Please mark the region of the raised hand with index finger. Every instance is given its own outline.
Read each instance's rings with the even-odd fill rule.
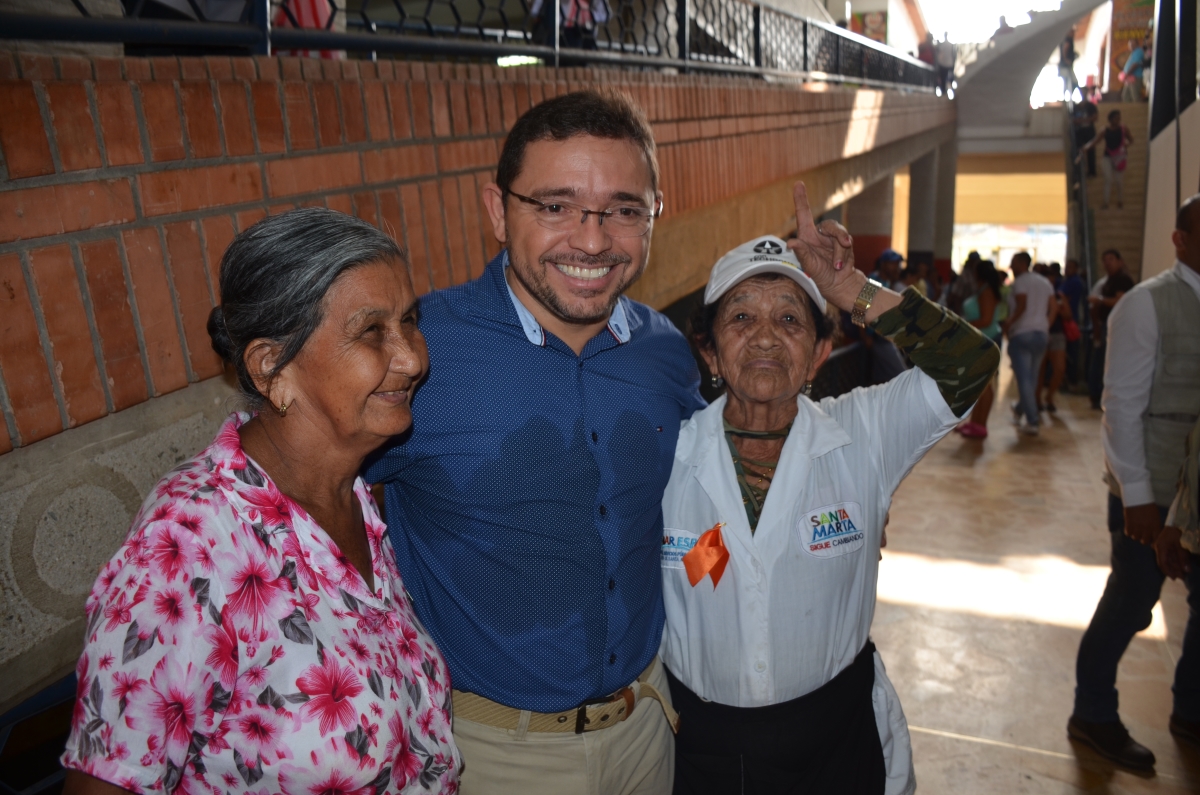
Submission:
[[[805,185],[799,180],[793,190],[797,227],[796,239],[788,241],[788,247],[794,251],[805,272],[814,282],[827,301],[842,310],[850,312],[867,281],[866,276],[854,266],[853,239],[847,230],[839,223],[829,220],[816,224],[809,202]],[[901,302],[899,294],[882,287],[876,294],[867,315],[867,321],[871,322],[880,314]]]

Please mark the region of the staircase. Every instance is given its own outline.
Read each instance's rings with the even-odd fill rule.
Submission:
[[[1119,210],[1116,205],[1116,187],[1112,192],[1112,200],[1108,209],[1103,209],[1103,175],[1101,163],[1103,156],[1103,141],[1096,146],[1097,176],[1088,180],[1087,197],[1094,243],[1095,266],[1099,274],[1101,252],[1112,247],[1119,251],[1135,281],[1140,280],[1141,275],[1148,154],[1148,103],[1125,103],[1105,102],[1098,105],[1099,110],[1098,129],[1107,124],[1107,116],[1114,109],[1122,113],[1122,123],[1129,129],[1134,140],[1130,148],[1123,184],[1125,205]]]

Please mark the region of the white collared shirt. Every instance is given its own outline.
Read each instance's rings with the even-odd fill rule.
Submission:
[[[1150,473],[1146,465],[1143,417],[1149,406],[1159,343],[1159,327],[1151,293],[1143,287],[1144,282],[1127,293],[1115,305],[1108,319],[1108,342],[1102,399],[1104,414],[1102,425],[1105,456],[1110,470],[1119,484],[1123,503],[1127,506],[1137,506],[1154,502]],[[1200,296],[1200,274],[1177,259],[1172,271]]]
[[[893,492],[919,459],[958,422],[931,378],[914,368],[885,384],[814,403],[802,396],[755,533],[751,532],[723,432],[724,397],[693,416],[681,429],[672,476],[664,496],[664,595],[667,617],[662,655],[668,667],[688,687],[703,698],[732,706],[757,707],[789,701],[818,689],[851,664],[867,641],[874,611],[881,535]],[[912,760],[903,713],[876,655],[875,710],[888,764],[888,793],[905,791]],[[717,523],[725,523],[721,533],[731,559],[716,588],[707,576],[692,588],[677,554]]]

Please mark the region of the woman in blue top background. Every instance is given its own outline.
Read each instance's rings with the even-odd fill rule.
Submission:
[[[964,300],[961,316],[999,346],[1002,335],[1000,328],[1002,297],[1002,278],[991,260],[981,260],[976,265],[975,275],[978,291]],[[960,424],[955,430],[965,437],[983,439],[987,437],[987,422],[994,399],[995,385],[990,381],[978,400],[967,421]]]

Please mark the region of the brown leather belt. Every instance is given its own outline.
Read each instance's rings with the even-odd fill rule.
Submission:
[[[610,727],[626,720],[641,700],[649,698],[659,702],[673,731],[678,732],[679,717],[666,697],[647,681],[655,666],[661,664],[657,656],[633,683],[606,697],[589,700],[574,708],[554,713],[544,713],[521,710],[503,705],[476,694],[452,690],[454,717],[505,730],[521,730],[523,721],[527,732],[580,734]]]

